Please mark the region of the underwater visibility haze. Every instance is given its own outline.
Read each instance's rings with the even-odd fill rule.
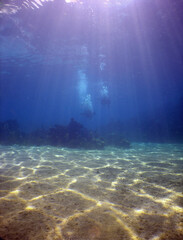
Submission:
[[[183,240],[183,232],[183,102],[183,0],[0,0],[0,239],[7,240],[124,240]]]

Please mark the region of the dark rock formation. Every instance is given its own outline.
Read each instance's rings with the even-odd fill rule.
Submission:
[[[11,144],[34,145],[38,145],[36,146],[45,145],[58,146],[65,147],[85,149],[102,149],[106,146],[110,145],[118,147],[123,147],[127,148],[130,146],[129,142],[123,139],[120,135],[114,134],[110,134],[103,136],[98,135],[92,131],[87,130],[84,126],[76,121],[72,117],[69,124],[65,126],[61,125],[56,125],[48,129],[41,128],[29,133],[22,133],[19,128],[17,121],[13,120],[9,120],[5,122],[0,122],[0,144]]]
[[[93,132],[88,131],[84,126],[76,121],[72,118],[67,126],[57,125],[56,125],[52,128],[49,129],[48,138],[48,140],[51,145],[54,145],[59,146],[57,145],[75,148],[95,149],[101,149],[105,146],[102,140],[94,136]]]

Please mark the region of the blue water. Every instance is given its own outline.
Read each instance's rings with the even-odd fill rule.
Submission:
[[[183,141],[183,83],[182,79],[183,73],[183,34],[182,1],[148,1],[144,0],[114,1],[70,1],[56,0],[54,1],[16,1],[11,1],[7,4],[2,3],[0,15],[1,24],[0,33],[0,57],[1,61],[0,90],[0,121],[5,121],[11,119],[17,120],[22,131],[30,131],[43,127],[47,128],[57,124],[67,125],[72,117],[90,129],[96,130],[112,123],[116,129],[115,122],[120,122],[122,131],[127,139],[138,141],[152,141],[159,138],[165,141]]]
[[[183,14],[183,0],[0,0],[0,239],[7,240],[183,240],[182,224],[183,208],[183,197],[182,193],[183,179]]]

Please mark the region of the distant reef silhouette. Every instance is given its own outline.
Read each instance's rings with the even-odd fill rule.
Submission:
[[[104,149],[105,146],[112,146],[126,148],[130,148],[130,142],[125,139],[119,135],[115,134],[109,134],[102,136],[93,131],[87,129],[81,124],[72,118],[67,126],[61,125],[55,125],[52,127],[47,129],[41,128],[36,130],[29,133],[22,132],[19,127],[19,123],[15,120],[11,120],[0,122],[0,144],[10,145],[14,144],[25,145],[34,145],[38,146],[45,145],[65,147],[73,148],[86,149]]]

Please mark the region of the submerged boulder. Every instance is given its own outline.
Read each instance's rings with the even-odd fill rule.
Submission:
[[[49,129],[48,138],[49,144],[53,145],[60,146],[75,148],[94,149],[101,149],[105,146],[102,140],[94,136],[93,132],[92,132],[88,130],[81,124],[72,118],[71,119],[68,125],[66,126],[59,125],[55,125],[54,127]]]

